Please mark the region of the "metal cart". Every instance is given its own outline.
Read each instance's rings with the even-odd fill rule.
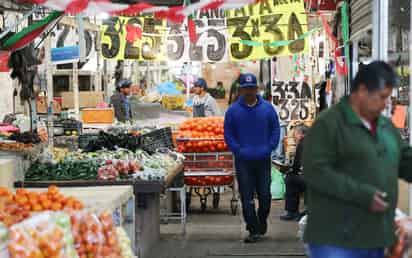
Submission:
[[[191,203],[191,199],[193,192],[200,198],[201,210],[205,211],[207,207],[207,199],[209,195],[213,194],[213,208],[217,209],[219,207],[220,199],[219,187],[227,186],[232,189],[232,196],[230,208],[233,215],[237,215],[238,206],[238,202],[235,175],[234,162],[232,153],[222,150],[216,152],[207,152],[201,153],[197,152],[183,153],[185,157],[184,166],[185,183],[188,188],[186,199],[186,207],[189,208]],[[190,141],[194,142],[205,141],[205,139],[177,139],[178,144],[183,141]],[[221,139],[207,139],[207,141],[224,141]]]

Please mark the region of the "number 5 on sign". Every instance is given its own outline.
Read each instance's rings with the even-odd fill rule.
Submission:
[[[229,50],[231,59],[235,61],[249,60],[253,60],[278,56],[283,56],[305,52],[308,48],[308,39],[295,40],[307,31],[307,19],[304,7],[304,0],[262,0],[257,3],[246,6],[240,9],[227,11],[227,24],[230,39]],[[251,46],[240,43],[241,40],[258,42],[257,46]],[[295,41],[286,45],[285,41]],[[274,42],[278,43],[274,45],[269,45]]]

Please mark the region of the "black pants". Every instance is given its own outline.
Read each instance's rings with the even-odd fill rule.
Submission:
[[[299,212],[299,209],[300,195],[305,192],[306,187],[305,183],[303,179],[303,175],[300,175],[296,173],[288,173],[285,179],[286,190],[285,197],[285,209],[286,211],[291,213],[295,213]]]
[[[270,212],[271,202],[271,193],[270,189],[271,183],[271,161],[269,157],[268,159],[253,161],[249,161],[236,159],[236,163],[237,177],[242,206],[243,215],[249,232],[253,234],[258,232],[260,224],[267,223],[267,218]],[[256,214],[256,207],[255,209],[254,196],[255,192],[257,194],[259,206]]]

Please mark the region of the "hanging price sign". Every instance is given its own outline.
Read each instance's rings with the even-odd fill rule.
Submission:
[[[161,20],[143,16],[144,17],[112,17],[104,21],[101,27],[101,49],[103,57],[108,59],[127,60],[156,61],[162,61],[166,59],[164,50],[162,47],[165,42],[164,32],[166,31],[166,22]],[[142,31],[141,39],[135,40],[127,40],[131,28]]]
[[[257,3],[246,6],[240,9],[227,11],[227,25],[229,32],[229,51],[231,59],[235,61],[250,60],[254,60],[266,58],[270,58],[274,56],[283,56],[305,52],[308,48],[308,39],[298,38],[307,32],[307,19],[304,7],[304,0],[262,0]],[[243,44],[239,41],[253,41],[259,43],[257,46]],[[295,41],[290,44],[284,44],[280,43],[286,41]],[[276,42],[280,44],[270,44]]]
[[[279,115],[279,119],[283,121],[301,120],[304,121],[308,120],[312,120],[314,116],[314,102],[312,96],[311,87],[305,82],[301,82],[291,81],[287,82],[283,81],[274,81],[272,84],[272,99],[273,103],[276,107]]]

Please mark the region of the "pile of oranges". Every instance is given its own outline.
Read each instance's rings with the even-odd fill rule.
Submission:
[[[224,117],[203,117],[201,118],[196,118],[190,119],[182,123],[179,129],[179,134],[177,135],[177,139],[178,151],[182,153],[187,153],[196,152],[200,153],[215,152],[227,151],[227,146],[224,141]]]
[[[54,186],[49,186],[48,191],[39,193],[29,191],[23,188],[18,188],[14,195],[6,188],[0,187],[0,220],[7,225],[16,223],[26,218],[30,215],[30,212],[38,212],[50,210],[57,211],[66,209],[73,210],[80,210],[84,208],[83,203],[73,197],[66,197],[60,193],[58,187]],[[15,215],[21,212],[21,216],[17,217]]]

